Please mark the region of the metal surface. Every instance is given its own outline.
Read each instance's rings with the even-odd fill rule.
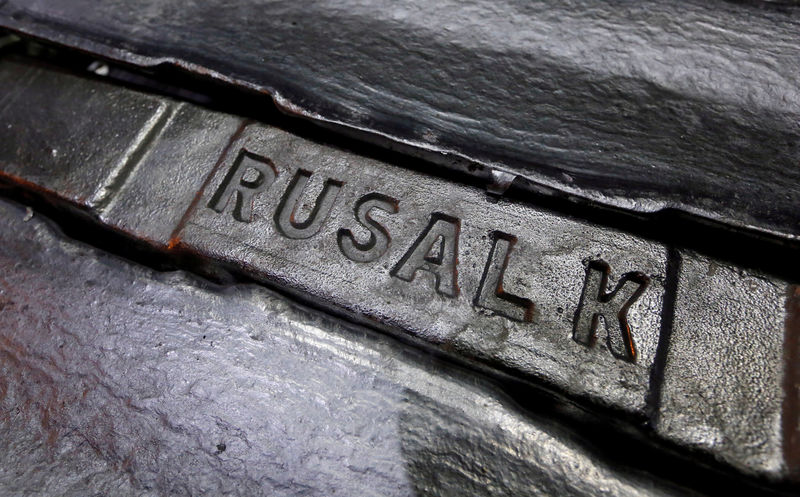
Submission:
[[[49,0],[8,0],[0,8],[0,26],[139,66],[176,66],[187,72],[271,95],[282,110],[364,136],[490,181],[499,170],[531,181],[518,183],[537,192],[558,192],[641,213],[673,208],[733,225],[790,238],[800,235],[797,206],[800,201],[798,162],[800,62],[796,2],[776,6],[770,2],[646,1],[633,2],[427,1],[228,2]]]
[[[656,424],[657,431],[686,445],[712,450],[720,457],[742,468],[757,467],[776,473],[785,468],[798,470],[798,444],[790,439],[797,430],[800,416],[789,396],[796,387],[794,378],[789,378],[790,389],[784,392],[784,375],[797,359],[791,344],[800,329],[791,326],[788,307],[794,286],[758,273],[733,267],[690,253],[683,253],[681,259],[675,314],[668,349],[660,409]]]
[[[131,235],[172,250],[188,250],[248,272],[288,290],[301,293],[324,306],[343,311],[355,319],[405,333],[473,359],[558,386],[567,392],[642,415],[658,338],[666,256],[665,248],[612,230],[601,229],[541,210],[493,200],[480,190],[443,181],[301,139],[271,127],[251,124],[232,134],[231,129],[205,130],[199,140],[196,127],[172,120],[163,127],[164,141],[157,136],[137,153],[138,163],[126,166],[127,177],[103,206],[77,202],[109,224]],[[368,212],[386,232],[386,250],[368,262],[357,256],[364,249],[343,250],[341,230],[350,230],[349,237],[359,244],[368,244],[366,225],[355,218],[354,209],[365,197],[377,194],[398,200],[395,214],[376,208]],[[610,264],[611,282],[604,282],[604,293],[622,285],[606,310],[595,309],[599,292],[585,292],[583,287],[604,273],[592,263]],[[31,177],[17,158],[15,147],[7,147],[11,173],[17,181],[39,180],[37,185],[62,196],[60,182]],[[197,162],[158,153],[171,147],[192,151],[198,142],[211,151],[226,148],[224,155],[206,154]],[[501,293],[531,300],[533,309],[516,316],[499,305]],[[109,91],[117,102],[138,102],[152,97],[98,83],[95,89]],[[502,263],[493,250],[493,232],[517,237]],[[596,312],[605,316],[604,325],[593,330],[589,320],[576,330],[573,321],[582,305],[590,319]],[[110,132],[136,135],[137,123],[120,120],[107,124]],[[186,122],[227,121],[185,105],[182,114],[198,113]],[[636,356],[625,357],[618,343],[633,339]],[[70,146],[79,147],[83,136],[67,128],[64,135],[73,137]],[[480,293],[481,280],[494,278],[494,288]],[[630,303],[624,324],[613,318]],[[63,75],[72,84],[81,84],[80,78]],[[629,279],[640,271],[648,281]],[[91,163],[82,163],[78,170],[91,168]],[[165,109],[178,104],[164,100]],[[528,310],[518,303],[509,307]],[[330,186],[322,195],[323,182]]]
[[[142,146],[167,115],[167,106],[157,99],[144,96],[134,99],[118,99],[115,91],[98,91],[95,87],[86,85],[79,79],[65,77],[54,71],[47,72],[17,64],[12,71],[4,70],[0,79],[3,90],[0,100],[0,118],[3,124],[2,134],[5,144],[0,150],[0,159],[5,165],[4,174],[17,175],[22,173],[29,182],[47,184],[72,201],[92,206],[99,204],[120,179],[124,177],[131,162],[137,160]],[[102,120],[116,120],[124,115],[125,128],[115,125],[102,125]]]
[[[0,201],[0,414],[0,492],[6,495],[375,495],[638,496],[692,495],[687,491],[618,466],[610,466],[566,428],[539,421],[515,407],[494,385],[372,332],[346,325],[302,308],[255,285],[217,286],[180,272],[158,273],[65,238],[37,215],[31,219],[24,208]]]
[[[344,309],[355,318],[398,328],[422,340],[545,382],[577,396],[585,396],[623,410],[643,413],[658,339],[667,254],[663,247],[617,232],[501,200],[494,202],[481,190],[457,185],[310,142],[270,127],[248,126],[232,144],[194,209],[189,211],[172,244],[242,268],[272,282],[307,294],[323,305]],[[278,176],[252,199],[252,213],[242,221],[221,202],[213,209],[213,197],[239,178],[235,162],[246,152],[268,159]],[[363,250],[345,250],[338,234],[344,228],[360,243],[368,243],[369,232],[357,220],[353,210],[364,198],[377,194],[396,199],[397,213],[375,208],[370,211],[376,222],[386,229],[387,249],[368,262],[353,254]],[[603,272],[589,265],[595,260],[608,264],[612,280],[601,289],[623,287],[605,309],[594,309],[599,292],[584,291],[585,283]],[[297,203],[307,209],[295,208],[295,221],[316,220],[306,232],[286,231],[282,220]],[[516,241],[504,254],[497,254],[495,232],[513,236]],[[325,182],[340,182],[328,205],[318,198]],[[595,313],[605,315],[605,323],[592,332],[590,320]],[[626,356],[620,342],[634,340],[636,356]],[[639,271],[649,283],[622,277]],[[629,303],[623,327],[615,316]],[[497,295],[527,299],[530,303],[512,302]],[[494,281],[488,290],[481,291],[481,281]],[[308,175],[308,182],[301,187],[295,179]],[[592,334],[594,339],[574,340],[573,331],[579,337]],[[197,175],[208,174],[210,162]],[[310,214],[313,205],[323,208]],[[573,323],[582,314],[585,321]]]
[[[17,128],[0,147],[0,168],[5,186],[34,195],[59,208],[80,209],[97,223],[176,260],[187,258],[209,270],[234,269],[327,310],[453,358],[480,375],[522,379],[579,403],[581,408],[617,418],[607,428],[624,436],[655,437],[679,450],[696,449],[737,470],[788,485],[798,478],[797,316],[794,287],[781,280],[552,211],[503,199],[484,191],[406,169],[264,125],[90,79],[37,67],[18,59],[0,62],[0,78],[14,90],[4,104],[6,110],[58,104],[72,117],[53,133],[44,133],[34,120],[17,119],[11,110],[2,111],[3,125]],[[103,155],[45,169],[26,150],[33,137],[39,137],[42,150],[75,150],[98,144],[80,133],[89,123],[103,123],[103,132],[121,139],[108,141]],[[161,109],[161,120],[115,118],[103,101],[124,107]],[[80,89],[88,97],[64,103],[57,91],[23,92],[27,84]],[[435,479],[421,464],[414,469]]]

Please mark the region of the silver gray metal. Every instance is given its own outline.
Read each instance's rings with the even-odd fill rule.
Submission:
[[[244,269],[276,285],[304,292],[322,305],[343,309],[357,319],[400,330],[429,343],[555,386],[561,390],[627,411],[643,414],[659,333],[667,250],[656,244],[533,208],[488,197],[485,191],[448,182],[309,141],[271,127],[253,124],[233,142],[195,208],[190,211],[171,243]],[[348,255],[341,247],[340,229],[350,230],[357,242],[368,244],[370,232],[357,219],[353,209],[365,197],[377,194],[396,200],[396,214],[375,207],[369,212],[390,238],[384,253],[368,263]],[[259,158],[275,170],[267,187],[244,201],[253,205],[248,218],[240,221],[231,184],[239,184],[243,153]],[[585,282],[604,272],[590,264],[601,261],[610,267],[611,278],[602,289],[614,289],[624,274],[640,272],[650,281],[628,281],[603,312],[606,325],[590,330],[598,294],[584,291]],[[501,261],[487,266],[495,232],[517,237],[515,245],[500,258],[507,264],[503,274]],[[636,356],[626,357],[611,344],[622,341],[623,330],[617,315],[631,298],[625,321],[635,346]],[[587,317],[576,332],[595,335],[596,340],[574,340],[575,318],[583,312]],[[495,297],[499,294],[529,300],[530,306]],[[494,282],[490,291],[478,292],[482,279]],[[214,157],[196,174],[201,177],[214,166]],[[293,210],[294,226],[287,222]],[[643,292],[632,299],[635,289]]]
[[[180,272],[159,273],[67,239],[36,214],[31,220],[25,209],[0,200],[0,323],[0,492],[4,495],[240,495],[244,496],[345,495],[371,496],[460,495],[529,496],[658,496],[694,494],[641,474],[609,465],[566,428],[540,423],[519,410],[490,383],[371,331],[344,324],[303,308],[256,285],[217,286]]]
[[[656,430],[664,436],[686,446],[706,450],[742,470],[774,475],[797,469],[798,444],[790,439],[797,431],[800,418],[796,403],[787,398],[797,387],[795,378],[788,377],[799,358],[791,340],[796,342],[800,328],[791,327],[788,302],[796,287],[783,281],[729,265],[689,252],[680,255],[680,272],[674,318],[667,353],[659,412],[655,424]]]
[[[132,240],[145,241],[165,254],[191,257],[210,267],[233,269],[341,315],[445,353],[476,370],[535,383],[578,402],[586,409],[600,408],[641,424],[682,449],[696,448],[742,471],[781,481],[797,480],[798,388],[796,361],[798,354],[796,296],[787,282],[744,274],[720,262],[686,254],[679,272],[676,251],[656,242],[526,204],[512,202],[480,190],[317,143],[276,128],[92,80],[5,61],[0,64],[0,79],[13,90],[3,102],[1,128],[15,129],[0,144],[0,168],[4,184],[44,197],[50,203],[78,208]],[[53,133],[42,134],[38,121],[15,115],[32,104],[42,108],[62,105],[55,115],[71,115]],[[49,163],[41,150],[70,150],[73,160]],[[149,109],[128,119],[112,117],[118,108]],[[58,88],[72,89],[85,98],[63,101]],[[91,124],[104,127],[100,138],[80,132]],[[25,85],[45,85],[28,97]]]
[[[80,78],[4,60],[0,78],[0,119],[3,143],[0,152],[4,176],[18,179],[50,189],[72,202],[89,207],[99,207],[126,178],[132,167],[146,151],[153,138],[163,127],[170,115],[169,104],[161,99],[116,88],[109,84],[100,83],[88,84]]]
[[[228,264],[364,322],[415,337],[424,342],[523,377],[539,379],[567,393],[644,416],[651,369],[659,336],[666,263],[666,248],[635,237],[489,196],[480,189],[460,185],[311,142],[271,127],[253,124],[235,131],[238,120],[162,98],[164,122],[113,180],[99,179],[95,187],[78,182],[85,198],[112,184],[105,202],[84,201],[81,205],[105,223],[156,246],[188,250]],[[375,193],[395,200],[397,213],[374,207],[369,213],[389,237],[385,252],[367,263],[353,254],[365,249],[342,249],[341,229],[363,247],[371,232],[357,219],[354,208]],[[15,147],[5,147],[5,163],[14,177],[74,201],[80,194],[62,195],[61,171],[93,171],[91,161],[64,167],[51,177],[38,175],[38,168],[25,169]],[[424,247],[419,242],[428,229],[450,228],[443,262],[424,263],[437,239],[429,236]],[[94,90],[122,102],[150,102],[154,97],[93,82]],[[47,147],[81,148],[85,137],[68,122],[63,137],[48,135]],[[489,258],[497,232],[517,239],[502,263]],[[114,120],[103,124],[108,133],[137,136],[136,121]],[[585,285],[608,275],[601,293],[584,292]],[[590,315],[579,330],[573,322],[583,306]],[[66,85],[80,85],[80,77],[60,74]],[[523,311],[519,316],[498,308],[498,301]],[[479,286],[487,277],[495,286],[480,296]],[[531,301],[532,306],[509,303],[508,296]],[[13,124],[35,134],[36,123]],[[273,172],[266,176],[252,166],[259,163]],[[597,301],[608,299],[605,311],[597,313]],[[108,149],[123,155],[131,144]],[[318,195],[321,208],[311,216]],[[605,316],[592,327],[594,314]],[[13,72],[21,68],[10,63],[6,70]],[[629,304],[622,321],[616,316]],[[70,108],[82,107],[79,99]],[[623,291],[612,293],[619,283]]]
[[[162,99],[170,109],[168,120],[157,136],[153,136],[146,150],[131,168],[126,181],[118,185],[117,194],[110,197],[107,204],[98,209],[103,221],[121,230],[133,233],[155,245],[162,244],[170,238],[172,231],[192,204],[206,176],[197,172],[209,167],[209,159],[220,156],[228,144],[230,138],[242,124],[242,118],[210,111],[168,100]],[[141,94],[129,92],[117,98],[138,98]]]
[[[758,0],[718,1],[697,0],[614,2],[603,0],[546,1],[542,0],[333,0],[310,2],[248,0],[188,2],[175,0],[8,0],[0,3],[0,26],[149,70],[171,69],[265,95],[254,105],[270,109],[274,103],[284,111],[435,160],[442,165],[487,181],[500,172],[534,191],[583,199],[640,213],[675,209],[726,223],[797,240],[800,235],[798,172],[800,125],[800,63],[798,59],[800,14],[796,1],[779,2],[796,7],[776,7]]]

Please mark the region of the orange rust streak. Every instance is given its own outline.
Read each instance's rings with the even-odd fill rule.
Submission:
[[[85,203],[86,199],[82,196],[77,198],[70,197],[70,193],[63,191],[57,191],[43,186],[7,172],[0,170],[0,182],[23,189],[29,192],[33,192],[40,195],[51,197],[55,197],[85,210],[87,206]]]
[[[179,235],[174,235],[169,241],[167,245],[167,249],[169,250],[173,250],[174,249],[180,245],[182,240],[181,239]]]

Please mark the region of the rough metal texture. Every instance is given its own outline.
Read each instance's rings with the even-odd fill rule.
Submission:
[[[4,448],[0,453],[0,491],[5,495],[358,495],[631,496],[688,494],[646,477],[605,465],[566,430],[536,422],[519,412],[489,384],[375,334],[346,326],[299,308],[259,287],[249,286],[218,287],[180,273],[157,273],[64,238],[38,217],[29,220],[23,208],[0,201],[0,434]]]
[[[661,407],[655,428],[665,436],[686,445],[711,450],[719,457],[741,468],[755,467],[767,472],[780,472],[797,463],[798,447],[783,438],[783,424],[788,423],[787,439],[797,430],[799,412],[788,404],[784,406],[784,374],[788,364],[784,364],[784,351],[792,335],[800,331],[787,326],[786,300],[793,287],[785,282],[729,266],[692,253],[684,253],[682,258],[675,314],[668,349],[661,399]],[[797,361],[798,356],[786,356],[786,362]]]
[[[64,75],[54,71],[43,71],[31,66],[6,62],[0,80],[3,90],[0,99],[0,116],[4,146],[0,148],[0,160],[4,165],[4,175],[23,179],[31,183],[44,185],[66,198],[77,203],[95,206],[103,202],[111,191],[128,172],[129,165],[138,158],[142,147],[147,144],[149,136],[166,114],[167,104],[157,98],[116,89],[110,85],[86,85],[82,79]],[[108,125],[111,120],[121,120],[120,124]]]
[[[555,385],[564,391],[632,412],[643,413],[659,334],[663,287],[666,271],[666,250],[661,246],[613,230],[605,229],[502,200],[493,202],[483,190],[461,186],[311,142],[274,128],[254,124],[235,141],[173,243],[235,265],[279,285],[304,292],[322,304],[344,308],[358,318],[388,324],[425,341]],[[588,268],[590,261],[603,261],[611,267],[608,288],[614,289],[625,273],[643,272],[651,280],[628,310],[627,317],[637,356],[626,360],[608,344],[621,333],[616,314],[630,295],[618,296],[605,314],[606,324],[598,326],[595,343],[580,343],[573,338],[574,322],[580,311],[591,317],[588,308],[598,292],[583,291],[586,278],[601,271]],[[214,198],[239,177],[224,183],[245,151],[270,160],[278,177],[252,199],[252,213],[238,221],[234,198],[214,204]],[[357,221],[354,208],[364,196],[377,193],[397,200],[396,214],[375,208],[371,214],[388,232],[388,247],[369,261],[355,259],[363,250],[342,250],[341,229],[351,230],[357,243],[368,243],[370,232]],[[501,282],[503,293],[530,300],[530,306],[499,301],[476,302],[493,243],[492,233],[498,231],[516,237]],[[304,234],[287,233],[275,219],[279,212],[290,212],[295,203],[284,201],[300,171],[310,173],[294,216],[298,223],[310,217],[320,223]],[[344,181],[328,211],[309,214],[326,181]],[[409,257],[409,253],[451,252],[455,259],[451,267]],[[454,227],[442,247],[433,239],[418,241],[427,230]],[[213,166],[213,158],[196,175],[203,176]],[[627,281],[624,290],[633,291],[639,284]],[[499,268],[491,268],[488,276],[499,276]],[[497,283],[490,287],[490,298],[494,297]],[[590,331],[587,321],[578,331]]]
[[[0,9],[0,25],[126,62],[146,66],[175,64],[194,73],[271,94],[282,109],[314,120],[368,132],[374,138],[414,146],[449,165],[488,179],[493,168],[525,176],[536,184],[611,205],[644,212],[672,207],[722,221],[793,237],[800,235],[796,206],[800,200],[798,167],[800,124],[798,12],[794,7],[758,8],[752,2],[732,3],[700,0],[619,2],[573,0],[565,2],[413,0],[297,2],[261,0],[197,2],[153,0],[8,0]],[[489,168],[468,169],[473,160]]]
[[[76,202],[119,230],[162,247],[187,249],[230,264],[288,290],[299,292],[323,305],[342,309],[359,320],[401,331],[465,357],[548,383],[570,394],[643,416],[659,333],[662,296],[666,269],[666,251],[662,246],[612,230],[597,227],[543,211],[490,198],[480,189],[462,186],[308,141],[271,127],[254,124],[234,132],[237,119],[162,99],[165,117],[158,131],[149,133],[104,203]],[[345,256],[338,230],[349,229],[356,244],[367,244],[370,231],[355,217],[354,208],[365,195],[377,193],[398,200],[394,216],[379,208],[368,213],[387,230],[388,244],[369,261],[352,259],[365,251],[354,247]],[[0,153],[0,164],[7,164],[14,177],[72,201],[74,194],[62,195],[62,174],[94,175],[93,161],[65,167],[50,177],[36,175],[37,169],[17,166],[26,159],[13,144]],[[458,225],[441,250],[453,254],[454,260],[414,270],[425,261],[399,263],[412,248],[436,250],[433,238],[426,247],[414,243],[434,218],[445,215]],[[574,320],[582,307],[590,320],[598,291],[584,292],[586,280],[603,272],[589,266],[598,261],[609,266],[604,294],[624,285],[607,310],[597,309],[606,319],[581,343],[573,337]],[[309,174],[307,188],[299,193],[296,221],[315,220],[304,232],[276,225],[277,206],[301,174]],[[486,269],[496,231],[517,237],[504,264]],[[48,149],[60,143],[78,150],[84,143],[79,123],[69,123],[62,134],[48,137]],[[151,96],[94,82],[89,86],[122,102],[151,102]],[[323,179],[340,181],[329,207],[310,217],[310,210],[323,187]],[[636,357],[623,357],[622,328],[616,316],[630,297],[632,302],[625,316]],[[106,122],[104,129],[119,136],[136,135],[137,123],[122,119]],[[260,166],[276,175],[254,189],[240,185]],[[482,278],[503,276],[487,287],[485,302],[475,306]],[[80,100],[56,102],[77,115],[86,109]],[[494,298],[499,286],[505,294],[531,301],[525,305]],[[21,132],[38,129],[37,124],[11,121]],[[646,283],[628,281],[626,275],[639,272],[650,280]],[[60,75],[67,86],[85,82],[76,76]],[[94,122],[98,114],[89,109],[83,122]],[[8,64],[4,71],[20,72],[22,64]],[[592,327],[588,320],[578,332],[585,335]],[[294,201],[280,210],[290,217]],[[644,292],[633,299],[631,293],[638,288]],[[87,192],[97,189],[77,182]],[[440,285],[451,278],[450,290]],[[402,265],[408,274],[395,274]],[[237,195],[252,193],[242,201]]]
[[[209,168],[209,158],[220,157],[230,138],[241,125],[242,119],[234,116],[213,112],[167,100],[164,100],[172,112],[158,135],[151,138],[142,157],[134,164],[126,181],[118,186],[118,193],[110,198],[107,204],[100,209],[106,222],[128,232],[132,232],[154,244],[162,244],[171,237],[172,231],[179,223],[184,212],[188,209],[202,185],[206,175],[197,173],[197,169]],[[126,98],[137,98],[141,94],[127,93]]]
[[[690,258],[682,271],[667,270],[679,261],[663,245],[535,207],[495,198],[478,189],[452,183],[307,140],[275,128],[78,77],[60,74],[35,77],[52,84],[35,99],[41,107],[61,100],[57,89],[84,85],[92,105],[112,94],[119,103],[156,102],[166,117],[155,127],[126,119],[76,99],[60,110],[87,122],[102,123],[109,136],[149,137],[114,147],[124,157],[132,142],[140,144],[120,174],[108,169],[108,154],[44,171],[24,155],[29,137],[40,137],[44,149],[76,150],[97,145],[76,132],[86,123],[68,121],[52,133],[44,133],[38,123],[6,114],[16,131],[0,144],[0,162],[4,183],[43,195],[51,204],[77,206],[134,240],[144,239],[172,256],[189,255],[212,267],[224,263],[319,305],[358,319],[374,328],[417,339],[417,345],[438,348],[484,371],[502,371],[571,395],[589,409],[600,405],[637,414],[639,420],[655,423],[660,436],[681,446],[698,448],[740,469],[775,479],[798,479],[798,332],[782,334],[780,322],[797,331],[800,308],[785,282],[740,276],[725,265],[715,276]],[[26,79],[13,77],[25,70],[25,63],[2,63],[0,80],[24,87]],[[25,108],[23,92],[3,104]],[[81,318],[65,307],[64,322]],[[93,201],[96,191],[106,191],[101,202]],[[786,339],[785,358],[780,355],[780,342]],[[720,408],[704,409],[706,398]]]

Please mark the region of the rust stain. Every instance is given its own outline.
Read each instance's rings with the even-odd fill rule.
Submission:
[[[84,197],[75,198],[74,192],[69,191],[69,186],[65,185],[58,191],[48,188],[7,172],[0,170],[0,185],[4,184],[12,187],[16,187],[27,192],[31,192],[36,194],[41,195],[45,198],[54,198],[62,200],[83,210],[87,208]]]
[[[37,419],[42,431],[36,434],[39,440],[42,436],[50,448],[54,448],[60,435],[60,427],[63,423],[58,392],[54,385],[53,378],[45,371],[33,363],[23,345],[4,337],[0,337],[0,362],[9,372],[9,377],[17,382],[17,405],[18,411],[26,420]],[[7,382],[3,389],[2,401],[6,397],[8,389]],[[3,421],[7,421],[8,417],[3,415]]]
[[[789,475],[795,479],[800,477],[800,285],[791,285],[788,290],[785,307],[786,313],[784,347],[785,372],[783,381],[784,399],[782,412],[783,452],[785,464]]]
[[[170,239],[167,244],[167,248],[168,250],[172,250],[179,246],[181,243],[181,239],[179,235],[176,235],[171,238]]]
[[[0,170],[0,180],[4,180],[6,182],[11,183],[29,190],[32,190],[41,193],[51,194],[55,192],[25,179],[8,173]]]

